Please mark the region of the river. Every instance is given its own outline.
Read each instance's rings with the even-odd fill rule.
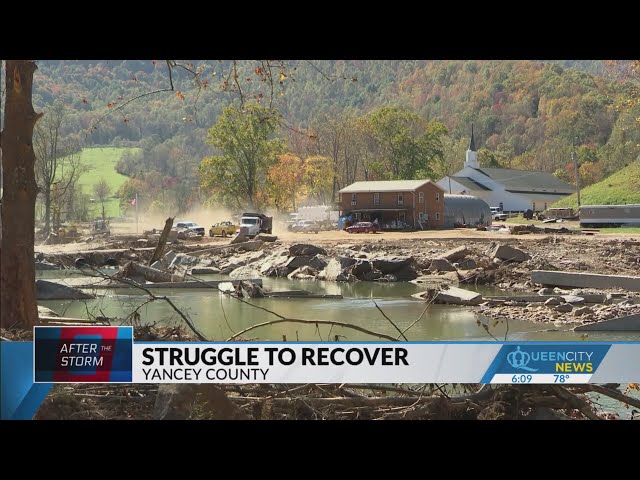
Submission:
[[[267,298],[247,299],[251,303],[289,318],[332,320],[358,325],[370,330],[398,337],[398,332],[376,307],[375,302],[400,330],[405,330],[423,313],[426,304],[409,296],[424,289],[409,282],[388,283],[366,282],[342,283],[264,278],[263,288],[273,290],[306,290],[314,293],[341,294],[343,299]],[[538,324],[526,321],[510,321],[508,326],[475,314],[470,308],[450,305],[430,305],[422,318],[405,333],[409,341],[491,341],[495,339],[514,341],[640,341],[640,333],[610,332],[591,332],[588,336],[571,331],[568,325]],[[250,326],[278,318],[272,314],[228,296],[219,294],[216,289],[153,289],[154,294],[168,296],[178,308],[190,317],[199,330],[212,340],[224,339]],[[85,318],[89,315],[124,318],[148,299],[145,293],[135,290],[114,289],[110,290],[94,290],[99,295],[97,299],[77,301],[38,301],[39,305],[46,306],[63,316]],[[380,340],[375,337],[347,328],[324,325],[315,326],[296,323],[281,323],[252,330],[242,337],[269,340],[307,341],[334,340],[337,334],[340,340]],[[167,302],[155,301],[140,308],[141,321],[163,324],[184,324]],[[80,285],[95,280],[72,270],[36,272],[38,278],[53,280],[70,285]],[[631,418],[630,410],[610,399],[596,394],[588,394],[594,401],[606,410],[615,412],[622,418]],[[493,287],[480,287],[476,290],[484,294],[506,294]],[[213,275],[201,275],[202,280],[228,280],[227,276]],[[489,334],[479,323],[490,321]],[[635,391],[630,394],[638,399],[640,392]]]
[[[247,299],[251,303],[289,318],[331,320],[358,325],[372,331],[398,336],[398,332],[376,307],[375,302],[400,330],[405,330],[420,316],[426,304],[409,296],[422,291],[422,287],[406,282],[388,283],[366,282],[343,283],[265,278],[262,287],[273,290],[306,290],[314,293],[341,294],[344,299],[265,298]],[[411,341],[492,341],[491,335],[501,340],[518,341],[640,341],[640,333],[612,332],[590,332],[588,336],[572,331],[568,325],[539,324],[526,321],[499,323],[476,314],[468,307],[445,305],[430,305],[422,319],[404,334]],[[253,325],[278,318],[270,313],[208,288],[193,289],[153,289],[155,295],[166,295],[186,314],[191,318],[198,329],[211,339],[226,339],[235,333]],[[87,314],[110,317],[125,317],[148,298],[144,292],[126,289],[96,290],[98,299],[78,301],[41,301],[37,302],[64,316],[86,318]],[[333,340],[337,334],[340,340],[376,340],[376,338],[352,329],[325,325],[307,325],[296,323],[282,323],[253,330],[245,336],[265,340],[299,340],[303,341]],[[157,301],[146,305],[139,310],[142,322],[157,322],[161,324],[177,324],[183,322],[167,302]],[[56,280],[69,285],[85,284],[92,280],[75,270],[37,272],[37,278]],[[505,294],[492,287],[479,287],[478,292],[485,294]],[[201,275],[204,280],[229,279],[225,276]],[[477,321],[490,322],[489,334]]]

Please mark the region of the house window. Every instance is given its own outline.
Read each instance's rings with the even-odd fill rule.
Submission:
[[[380,193],[376,192],[373,195],[373,202],[374,206],[378,206],[380,203]]]
[[[354,206],[357,204],[357,195],[356,193],[352,193],[351,198],[351,205]]]
[[[438,202],[440,200],[440,196],[439,192],[436,192],[436,201]]]
[[[405,216],[405,212],[398,212],[398,220],[404,222],[406,217]]]
[[[424,204],[424,192],[419,192],[418,203],[422,204],[423,202]]]
[[[361,213],[355,213],[355,218],[356,222],[359,222],[361,219]]]
[[[403,205],[404,203],[403,197],[403,193],[401,192],[400,191],[397,195],[397,204],[399,205]]]
[[[440,219],[440,213],[438,212],[436,212],[436,220],[439,221]]]

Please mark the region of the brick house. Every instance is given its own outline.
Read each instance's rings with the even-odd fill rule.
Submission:
[[[389,230],[406,228],[429,229],[435,229],[442,228],[444,224],[444,190],[431,180],[398,180],[394,181],[366,181],[356,182],[339,191],[340,216],[351,216],[354,221],[373,221],[377,219],[382,228]]]

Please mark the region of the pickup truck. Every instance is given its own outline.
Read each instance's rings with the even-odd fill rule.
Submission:
[[[180,221],[175,224],[175,229],[187,229],[195,233],[200,236],[205,236],[205,229],[201,226],[192,221]]]
[[[233,235],[238,231],[239,227],[235,225],[230,221],[223,221],[225,222],[220,222],[213,225],[209,230],[209,236],[214,237],[215,235],[219,235],[225,238],[229,235]]]
[[[490,207],[492,218],[495,221],[506,221],[508,217],[508,215],[504,213],[503,212],[499,207]]]

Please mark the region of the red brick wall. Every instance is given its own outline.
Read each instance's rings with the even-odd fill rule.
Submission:
[[[444,191],[434,184],[428,183],[413,192],[403,192],[403,205],[398,205],[398,192],[379,192],[379,203],[374,203],[374,192],[361,192],[356,194],[356,205],[351,204],[352,194],[342,192],[339,204],[342,213],[360,209],[391,208],[406,208],[406,222],[418,228],[418,221],[420,212],[427,213],[428,219],[424,226],[431,229],[442,228],[444,221]],[[391,212],[385,212],[385,216],[393,216],[397,219],[397,213]],[[424,194],[422,203],[420,203],[420,192]]]

